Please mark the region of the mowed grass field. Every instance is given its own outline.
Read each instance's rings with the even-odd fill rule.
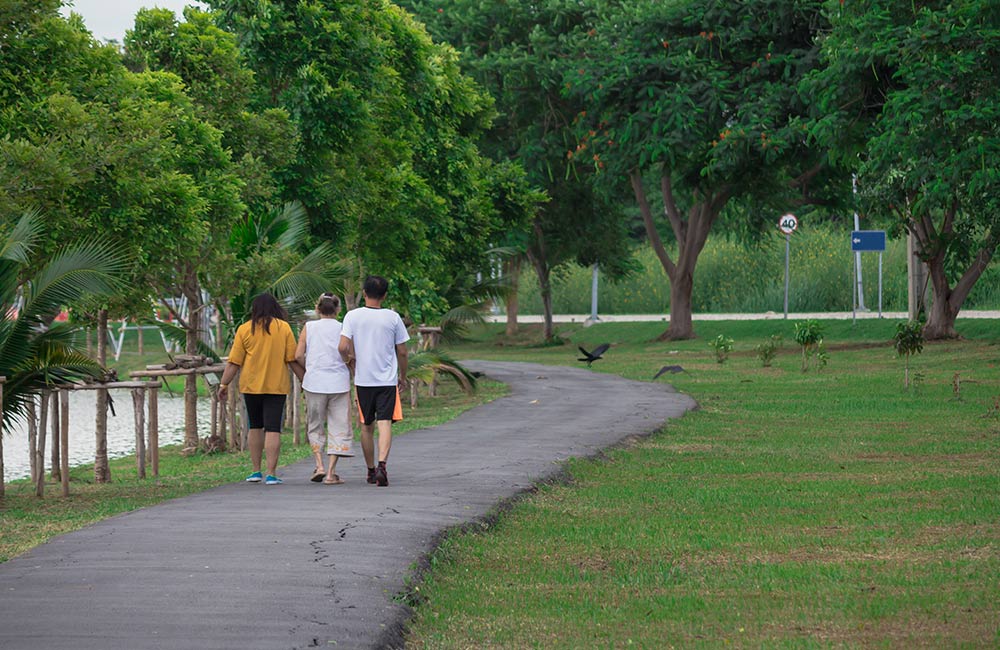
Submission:
[[[507,340],[498,326],[482,332],[477,341],[450,349],[454,356],[576,365],[576,345],[613,344],[593,370],[648,381],[663,364],[681,365],[686,371],[660,378],[698,400],[700,407],[653,436],[609,451],[601,457],[567,463],[566,480],[543,486],[498,512],[495,520],[446,536],[410,595],[415,608],[407,648],[800,648],[855,647],[996,648],[1000,637],[1000,322],[959,320],[963,341],[928,344],[910,363],[916,385],[903,389],[903,364],[891,347],[894,321],[825,321],[828,365],[802,373],[791,321],[697,323],[697,341],[653,343],[665,323],[611,324],[560,329],[567,345],[539,348],[537,330]],[[770,368],[762,367],[753,348],[774,333],[784,335],[784,346]],[[720,333],[734,339],[736,347],[726,363],[718,364],[708,342]]]

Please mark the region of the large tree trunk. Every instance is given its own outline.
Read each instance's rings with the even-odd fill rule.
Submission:
[[[111,474],[107,449],[107,418],[109,395],[107,388],[96,389],[95,449],[94,478],[96,483],[107,483],[111,481]],[[102,366],[106,366],[107,358],[108,313],[106,309],[99,309],[98,314],[97,339],[97,360]]]
[[[932,290],[931,304],[927,312],[928,318],[923,330],[924,338],[928,340],[955,338],[959,336],[955,328],[955,322],[965,300],[989,264],[997,248],[998,238],[992,230],[986,237],[983,245],[954,286],[950,288],[945,268],[948,243],[952,236],[956,205],[945,213],[939,235],[930,216],[911,217],[910,228],[916,238],[920,257],[926,262]]]
[[[518,294],[522,257],[518,255],[508,259],[504,262],[505,268],[505,273],[508,279],[511,289],[505,300],[506,322],[506,336],[514,336],[518,331],[518,321],[519,303]]]
[[[670,325],[657,339],[661,341],[689,339],[696,337],[693,327],[692,308],[693,274],[699,257],[716,218],[731,196],[731,188],[725,186],[713,192],[696,191],[694,201],[685,220],[678,209],[672,190],[672,182],[668,172],[661,176],[661,190],[665,214],[672,229],[678,246],[677,261],[673,260],[663,243],[656,226],[639,171],[634,171],[629,177],[641,212],[647,236],[669,279],[671,288]]]

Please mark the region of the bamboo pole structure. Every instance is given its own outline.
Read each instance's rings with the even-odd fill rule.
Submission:
[[[0,415],[0,497],[1,499],[5,494],[4,460],[3,451],[3,419]],[[3,387],[6,381],[6,376],[0,376],[0,414],[3,412]]]
[[[300,411],[301,384],[297,376],[293,372],[292,379],[292,405],[291,410],[293,438],[293,444],[297,446],[303,443],[300,432],[300,426],[301,422]]]
[[[158,389],[161,384],[158,382],[151,382],[148,391],[149,398],[148,409],[148,448],[150,456],[150,464],[151,472],[154,478],[158,478],[159,474],[158,443]]]
[[[65,497],[69,496],[69,452],[68,443],[69,421],[69,391],[65,390],[59,390],[60,408],[60,434],[61,446],[60,460],[61,468],[60,477],[62,488],[62,496]]]
[[[135,426],[137,477],[140,479],[146,479],[145,427],[144,417],[145,413],[145,388],[131,388]]]
[[[41,391],[40,400],[39,425],[38,426],[39,432],[36,450],[36,458],[35,493],[37,497],[44,497],[45,475],[44,469],[45,453],[45,446],[47,435],[48,416],[50,400],[49,397],[51,391],[46,389]]]
[[[51,417],[51,452],[50,459],[52,480],[61,481],[60,450],[60,413],[59,390],[53,390],[50,397],[51,403],[50,409],[52,414]]]

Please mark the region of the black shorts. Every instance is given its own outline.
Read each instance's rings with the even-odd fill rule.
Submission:
[[[364,386],[356,386],[356,390],[358,406],[361,417],[362,424],[371,424],[380,420],[390,420],[394,422],[402,420],[401,405],[399,401],[397,386],[378,386],[374,387]]]
[[[247,412],[248,429],[262,429],[269,431],[282,432],[282,427],[286,394],[251,394],[243,393]]]

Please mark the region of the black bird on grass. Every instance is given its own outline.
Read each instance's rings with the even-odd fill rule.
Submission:
[[[674,374],[685,371],[680,365],[666,365],[661,368],[653,377],[654,380],[658,378],[662,375],[669,372],[669,373]]]
[[[583,347],[577,347],[584,356],[583,358],[578,358],[578,361],[586,361],[589,368],[594,361],[602,358],[602,354],[610,348],[610,344],[606,343],[597,347],[591,352],[586,351]]]

